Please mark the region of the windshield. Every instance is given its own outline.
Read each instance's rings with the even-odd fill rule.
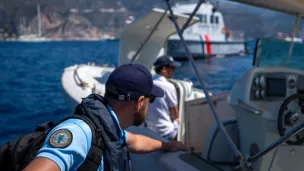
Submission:
[[[304,44],[300,42],[294,42],[294,46],[292,51],[292,55],[289,57],[287,65],[286,63],[285,63],[288,56],[291,43],[291,41],[288,41],[280,39],[267,38],[263,38],[258,40],[255,51],[254,61],[253,65],[258,66],[283,66],[291,68],[300,69],[304,69]]]

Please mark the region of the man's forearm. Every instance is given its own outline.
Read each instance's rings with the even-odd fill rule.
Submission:
[[[150,138],[149,137],[137,134],[133,134],[128,132],[128,140],[130,137],[130,142],[132,142],[133,143],[128,143],[127,141],[129,151],[133,153],[146,153],[155,151],[159,150],[163,150],[166,151],[168,147],[167,144],[167,143],[157,140]]]

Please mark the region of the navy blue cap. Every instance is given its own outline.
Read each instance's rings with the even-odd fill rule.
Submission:
[[[165,55],[160,57],[159,57],[154,64],[155,67],[161,67],[169,65],[175,67],[180,67],[181,65],[181,63],[179,62],[174,61],[174,60],[171,56],[167,56]]]
[[[151,97],[164,97],[164,92],[161,88],[154,85],[153,82],[151,73],[149,72],[147,68],[141,65],[137,64],[125,64],[116,68],[110,75],[107,81],[105,86],[106,92],[105,94],[111,97],[113,97],[119,100],[137,100],[140,96]]]

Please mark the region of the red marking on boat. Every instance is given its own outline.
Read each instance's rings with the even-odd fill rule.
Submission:
[[[206,49],[207,55],[210,55],[212,53],[210,39],[209,41],[209,36],[208,35],[204,35],[204,37],[206,44]]]

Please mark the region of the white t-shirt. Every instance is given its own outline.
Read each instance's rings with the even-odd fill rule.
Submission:
[[[176,90],[173,84],[169,82],[166,78],[160,75],[156,74],[153,78],[153,81],[155,85],[161,87],[164,91],[164,96],[160,98],[156,97],[154,102],[149,104],[148,111],[145,121],[147,125],[148,128],[159,134],[164,137],[171,136],[170,134],[175,134],[176,132],[176,126],[172,122],[170,118],[170,113],[169,108],[176,106],[177,106],[178,101],[177,100],[177,95]]]

